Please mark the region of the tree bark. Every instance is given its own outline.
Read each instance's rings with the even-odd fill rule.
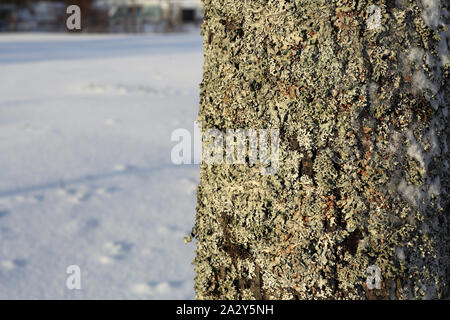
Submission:
[[[212,127],[224,131],[229,128],[280,129],[280,160],[277,175],[261,175],[259,165],[201,164],[201,184],[197,193],[197,215],[193,235],[197,238],[195,291],[198,299],[431,299],[449,297],[449,180],[448,143],[449,69],[448,50],[449,32],[445,30],[449,20],[448,2],[432,0],[415,1],[315,0],[203,0],[205,11],[203,27],[205,57],[199,117],[203,131]],[[367,283],[367,271],[374,265],[381,271],[381,286],[371,290]]]

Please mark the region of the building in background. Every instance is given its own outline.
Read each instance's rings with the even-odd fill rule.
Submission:
[[[95,0],[92,6],[98,11],[107,11],[110,31],[115,32],[135,32],[158,31],[175,31],[180,29],[187,24],[199,24],[203,17],[203,12],[200,0]]]
[[[203,18],[203,12],[200,0],[67,0],[40,0],[36,1],[30,0],[0,0],[0,32],[16,32],[45,31],[58,32],[65,31],[66,7],[71,4],[76,4],[81,8],[82,16],[82,32],[131,32],[135,33],[152,32],[183,31],[191,26],[200,24]]]

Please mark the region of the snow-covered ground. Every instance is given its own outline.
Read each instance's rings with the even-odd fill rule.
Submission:
[[[170,152],[175,143],[170,140],[171,132],[177,128],[192,129],[198,108],[199,83],[201,79],[202,40],[198,32],[188,34],[131,36],[123,35],[98,35],[8,34],[0,35],[0,299],[157,299],[193,299],[193,270],[194,244],[184,244],[183,237],[192,229],[195,213],[195,192],[199,179],[198,166],[176,166],[171,163]],[[81,270],[81,290],[68,290],[66,285],[68,265],[78,265]]]

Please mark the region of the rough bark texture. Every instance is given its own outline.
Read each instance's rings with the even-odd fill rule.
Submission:
[[[280,0],[204,0],[205,16],[203,27],[205,57],[199,118],[204,130],[208,128],[280,128],[281,152],[279,174],[262,176],[258,165],[202,165],[196,221],[192,234],[197,238],[195,291],[198,299],[401,299],[443,298],[448,295],[449,273],[448,127],[447,123],[449,99],[448,20],[448,1]],[[369,290],[366,285],[366,270],[371,264],[381,268],[382,289]],[[381,26],[371,29],[366,26],[371,14],[366,9],[375,4],[381,11]]]

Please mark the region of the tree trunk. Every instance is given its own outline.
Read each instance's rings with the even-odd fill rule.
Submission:
[[[428,0],[417,1],[313,0],[203,0],[205,11],[203,28],[205,57],[199,117],[203,132],[207,129],[278,129],[280,137],[279,167],[276,174],[262,175],[261,164],[202,164],[194,235],[197,239],[195,291],[198,299],[401,299],[446,298],[449,287],[449,183],[448,141],[449,71],[448,48],[449,33],[446,29],[449,19],[448,1]]]

